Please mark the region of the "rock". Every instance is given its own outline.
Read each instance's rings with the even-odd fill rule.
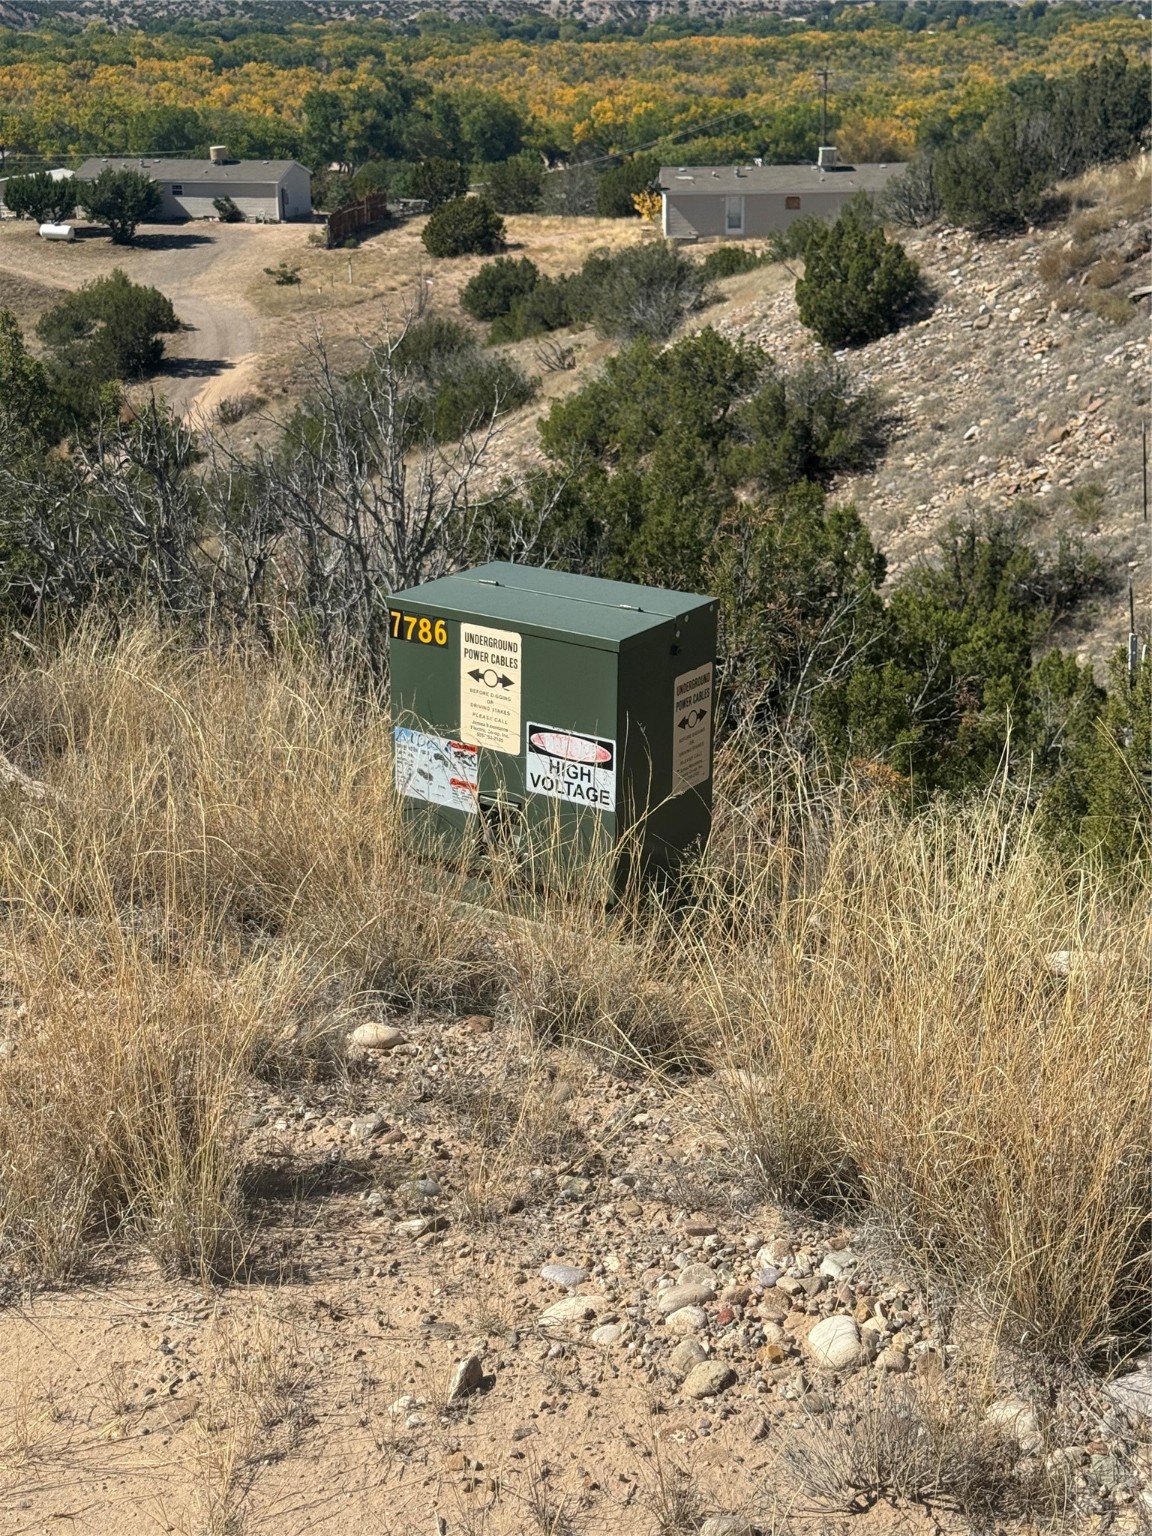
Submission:
[[[542,1326],[549,1327],[582,1322],[594,1315],[596,1310],[587,1297],[577,1296],[569,1296],[549,1306],[540,1316],[539,1321]]]
[[[559,1263],[548,1263],[543,1266],[539,1273],[542,1280],[571,1290],[589,1279],[588,1272],[575,1266]]]
[[[875,1363],[878,1369],[896,1374],[904,1373],[908,1370],[909,1358],[906,1351],[890,1346],[878,1354]]]
[[[733,1386],[737,1381],[736,1373],[723,1361],[709,1360],[698,1364],[691,1369],[684,1381],[682,1389],[687,1396],[697,1399],[718,1395]]]
[[[625,1326],[619,1323],[603,1324],[593,1330],[590,1336],[590,1342],[599,1347],[609,1347],[618,1343],[625,1333]]]
[[[414,1218],[397,1223],[393,1230],[399,1235],[419,1238],[445,1230],[449,1224],[448,1219],[440,1215]]]
[[[998,1400],[989,1405],[985,1413],[986,1422],[1007,1432],[1015,1438],[1022,1452],[1031,1454],[1041,1449],[1043,1443],[1039,1428],[1039,1423],[1034,1407],[1023,1398],[1013,1397]]]
[[[845,1249],[837,1252],[829,1252],[821,1262],[818,1273],[833,1281],[839,1281],[847,1270],[854,1266],[856,1262],[855,1255],[849,1250]]]
[[[700,1528],[700,1536],[755,1536],[755,1529],[744,1517],[727,1514],[721,1514],[708,1517]]]
[[[721,1301],[726,1305],[737,1307],[745,1307],[751,1299],[751,1292],[749,1286],[742,1284],[733,1284],[726,1287],[721,1294]]]
[[[682,1378],[690,1373],[694,1367],[707,1359],[707,1353],[696,1338],[686,1338],[673,1349],[668,1359],[668,1368],[671,1373]]]
[[[354,1029],[349,1036],[350,1043],[363,1049],[389,1051],[407,1043],[407,1039],[399,1029],[381,1022],[367,1022]]]
[[[411,1409],[423,1407],[423,1400],[409,1394],[405,1394],[392,1402],[388,1410],[390,1416],[396,1418],[408,1413]]]
[[[658,1310],[666,1315],[688,1306],[696,1306],[713,1299],[715,1292],[713,1283],[682,1283],[668,1288],[658,1294],[657,1301]]]
[[[1136,1371],[1131,1372],[1115,1379],[1104,1388],[1104,1392],[1112,1402],[1134,1420],[1152,1421],[1152,1365],[1147,1365]]]
[[[707,1314],[701,1307],[689,1305],[678,1309],[666,1317],[666,1327],[668,1332],[676,1336],[685,1337],[703,1331],[707,1325]]]
[[[1113,1488],[1125,1481],[1125,1469],[1119,1457],[1109,1454],[1099,1454],[1091,1457],[1087,1473],[1089,1481],[1102,1491],[1106,1488]]]
[[[989,328],[992,322],[992,314],[987,312],[976,317],[973,323],[973,329],[981,331]]]
[[[483,1383],[483,1368],[481,1360],[477,1355],[471,1355],[457,1362],[449,1386],[446,1402],[450,1405],[473,1392]]]
[[[685,1221],[682,1229],[687,1236],[705,1237],[714,1235],[717,1230],[715,1223],[702,1216],[694,1216]]]
[[[633,1198],[625,1198],[619,1202],[618,1210],[623,1217],[633,1220],[643,1217],[643,1206]]]
[[[794,1297],[804,1294],[804,1283],[800,1278],[785,1276],[777,1279],[775,1289],[790,1297]]]
[[[861,1351],[860,1336],[856,1324],[852,1318],[844,1315],[834,1315],[818,1323],[810,1332],[807,1339],[807,1347],[814,1364],[819,1368],[836,1371],[849,1368],[859,1363]]]
[[[717,1278],[715,1272],[708,1264],[698,1262],[686,1265],[680,1274],[678,1283],[681,1285],[690,1284],[715,1287]]]
[[[424,1177],[406,1181],[401,1187],[402,1193],[411,1200],[422,1201],[433,1199],[441,1195],[441,1187],[435,1179]]]
[[[386,1129],[386,1123],[382,1115],[378,1113],[372,1113],[354,1119],[350,1122],[349,1131],[354,1140],[368,1140],[379,1134]]]
[[[468,1032],[475,1035],[491,1032],[493,1028],[493,1020],[490,1015],[475,1014],[463,1017],[460,1021],[461,1026]]]

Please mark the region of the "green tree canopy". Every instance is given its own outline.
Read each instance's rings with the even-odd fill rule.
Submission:
[[[824,345],[833,348],[861,345],[897,329],[915,300],[925,291],[919,267],[908,257],[900,243],[889,241],[869,210],[854,203],[847,206],[833,224],[812,232],[805,248],[805,274],[796,283],[796,298],[800,319]]]
[[[474,197],[459,197],[445,203],[429,216],[421,237],[426,249],[435,257],[455,257],[468,254],[493,254],[504,247],[505,228],[503,220],[485,199]]]
[[[133,283],[119,267],[108,275],[85,284],[43,315],[37,325],[37,335],[52,350],[61,367],[82,374],[97,382],[141,377],[152,371],[163,357],[163,335],[180,329],[171,301],[156,288]]]
[[[21,218],[29,218],[38,223],[60,223],[72,217],[75,211],[77,196],[77,185],[72,178],[54,179],[48,171],[42,171],[28,175],[10,177],[4,190],[4,204],[10,212]]]
[[[138,225],[155,216],[161,205],[161,189],[151,178],[136,170],[105,167],[92,182],[80,186],[79,200],[86,219],[109,226],[113,243],[128,244],[134,239]]]

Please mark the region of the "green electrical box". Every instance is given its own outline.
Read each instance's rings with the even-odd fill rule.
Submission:
[[[396,785],[414,824],[449,844],[501,836],[527,848],[559,838],[564,851],[583,855],[628,844],[645,871],[674,870],[689,851],[704,844],[711,826],[717,604],[712,598],[498,562],[395,593],[389,598]]]

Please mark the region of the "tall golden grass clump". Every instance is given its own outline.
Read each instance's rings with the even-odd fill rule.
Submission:
[[[57,793],[38,801],[7,791],[0,848],[0,952],[9,1006],[0,1031],[0,1265],[40,1276],[75,1274],[118,1232],[139,1235],[167,1265],[211,1272],[236,1268],[247,1247],[239,1105],[255,1074],[305,1072],[333,1053],[355,1006],[490,1007],[537,1039],[589,1042],[627,1064],[722,1072],[729,1141],[777,1194],[825,1207],[872,1203],[912,1253],[981,1298],[1009,1335],[1069,1355],[1130,1337],[1147,1271],[1149,896],[1061,870],[1035,836],[1028,816],[994,803],[901,817],[875,792],[816,793],[803,773],[737,740],[721,773],[714,842],[675,897],[635,891],[606,906],[602,869],[558,878],[554,850],[543,850],[544,879],[526,880],[522,850],[493,850],[484,866],[420,859],[405,840],[393,790],[387,713],[297,655],[190,652],[145,625],[114,641],[92,627],[39,660],[11,659],[0,692],[0,742]],[[1072,953],[1057,975],[1050,953]]]
[[[1063,1353],[1092,1352],[1131,1335],[1147,1303],[1151,1060],[1149,1047],[1152,922],[1146,889],[1122,896],[1099,879],[1068,874],[1041,843],[1028,816],[992,800],[961,810],[940,806],[908,819],[874,803],[811,813],[797,836],[765,837],[763,788],[726,812],[728,849],[713,847],[711,876],[724,890],[690,940],[704,1005],[710,1008],[731,1076],[734,1121],[768,1183],[786,1196],[832,1201],[865,1197],[886,1217],[894,1233],[930,1267],[949,1274],[966,1295],[980,1295],[1011,1337]]]

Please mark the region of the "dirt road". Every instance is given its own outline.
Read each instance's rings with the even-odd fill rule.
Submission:
[[[265,265],[273,264],[307,238],[304,226],[205,225],[144,227],[132,247],[116,247],[100,232],[83,230],[75,243],[53,245],[40,240],[31,223],[7,221],[0,225],[0,304],[6,285],[34,285],[47,296],[61,295],[120,266],[133,281],[157,287],[170,298],[185,329],[166,340],[166,359],[154,385],[186,419],[207,415],[226,397],[252,386],[264,341],[265,322],[248,296],[249,286]]]

